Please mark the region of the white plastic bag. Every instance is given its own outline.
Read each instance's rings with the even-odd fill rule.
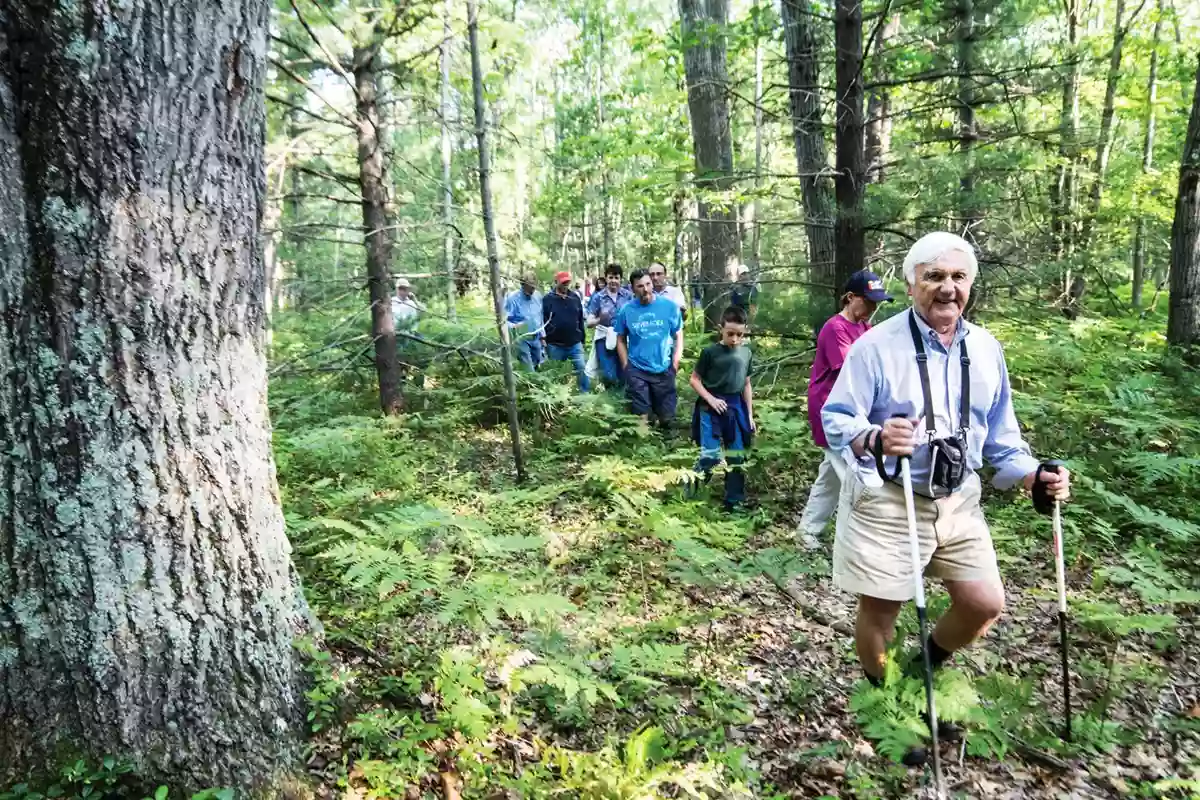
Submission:
[[[594,340],[593,346],[590,350],[590,354],[585,366],[585,373],[590,380],[594,380],[599,376],[600,372],[596,350],[597,344]]]

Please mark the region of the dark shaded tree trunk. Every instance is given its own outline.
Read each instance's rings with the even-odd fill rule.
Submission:
[[[1085,248],[1089,243],[1101,205],[1106,175],[1113,141],[1113,132],[1115,117],[1115,101],[1120,73],[1124,40],[1136,16],[1136,11],[1128,21],[1124,20],[1125,0],[1117,0],[1112,45],[1107,76],[1105,97],[1102,109],[1100,130],[1089,193],[1089,206],[1083,220],[1081,243]]]
[[[1159,57],[1158,49],[1160,44],[1164,12],[1164,0],[1158,0],[1157,13],[1153,30],[1149,74],[1147,84],[1147,102],[1141,175],[1148,175],[1152,168],[1156,120],[1157,77]],[[1134,194],[1134,207],[1137,211],[1137,219],[1133,251],[1131,304],[1135,309],[1141,307],[1143,296],[1143,286],[1146,278],[1145,259],[1146,215],[1139,208],[1139,193]]]
[[[821,117],[820,80],[820,50],[810,0],[783,0],[781,7],[789,72],[789,92],[794,141],[809,251],[809,324],[815,332],[833,314],[828,310],[836,305],[838,292],[834,238],[834,204]]]
[[[378,71],[379,46],[355,47],[352,60],[356,94],[356,124],[358,161],[371,314],[371,331],[373,339],[381,409],[386,414],[396,414],[403,410],[403,397],[401,391],[401,372],[397,351],[397,339],[390,301],[393,291],[390,269],[393,241],[388,211],[386,158],[384,148],[387,136],[379,112]]]
[[[518,483],[525,481],[525,470],[520,432],[510,338],[510,330],[503,311],[504,297],[500,276],[500,263],[490,187],[490,158],[487,141],[485,94],[478,41],[478,9],[476,0],[468,0],[468,31],[472,70],[474,108],[479,165],[479,179],[483,219],[490,272],[490,284],[495,320],[503,347],[501,353],[510,439]]]
[[[725,31],[728,12],[726,0],[680,0],[685,67],[688,89],[688,102],[695,152],[701,258],[700,273],[704,288],[705,320],[707,329],[717,329],[724,306],[720,299],[734,279],[740,246],[737,207],[727,194],[732,185],[733,160],[727,90]]]
[[[862,52],[863,48],[862,25],[862,6],[859,0],[837,0],[835,11],[836,78],[837,96],[835,107],[836,117],[836,166],[835,193],[837,204],[835,296],[851,274],[865,267],[865,237],[862,212],[865,184]],[[835,304],[830,306],[830,316],[837,311]]]
[[[308,617],[291,567],[270,447],[264,353],[264,270],[259,238],[265,200],[263,156],[267,2],[128,1],[77,6],[31,3],[6,6],[0,26],[0,481],[0,776],[53,766],[63,754],[127,759],[148,780],[187,789],[270,784],[299,756],[304,697],[293,639]]]
[[[890,90],[885,86],[874,85],[867,93],[867,106],[865,139],[866,182],[871,183],[883,183],[886,177],[886,163],[889,158],[893,123],[890,111]],[[878,26],[871,47],[871,77],[873,81],[883,81],[890,77],[887,73],[885,51],[900,31],[901,16],[894,12],[883,25]]]
[[[1170,289],[1167,337],[1169,344],[1194,349],[1200,342],[1200,62],[1198,62],[1195,89],[1181,163],[1171,242]]]

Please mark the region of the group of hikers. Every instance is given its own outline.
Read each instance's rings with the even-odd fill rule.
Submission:
[[[915,241],[905,257],[903,271],[912,306],[873,327],[870,321],[879,304],[894,301],[878,275],[866,270],[855,273],[845,285],[839,312],[820,329],[807,396],[812,435],[824,455],[799,523],[797,538],[805,548],[822,548],[821,536],[831,518],[837,517],[831,555],[833,584],[857,597],[854,645],[867,680],[879,686],[902,603],[917,598],[923,615],[922,574],[941,579],[952,602],[905,669],[921,674],[941,667],[959,650],[983,636],[1002,613],[1006,597],[982,505],[979,471],[986,463],[995,469],[993,485],[1001,491],[1021,485],[1041,512],[1070,496],[1070,474],[1056,462],[1040,463],[1018,429],[1003,348],[987,330],[963,318],[979,268],[973,245],[955,234],[935,231]],[[593,354],[605,385],[623,386],[632,414],[667,428],[677,411],[676,377],[683,349],[683,321],[688,311],[682,292],[669,284],[663,264],[633,271],[625,285],[620,265],[607,266],[604,287],[585,300],[571,288],[571,274],[558,272],[553,291],[542,296],[532,274],[504,302],[509,323],[520,330],[516,345],[522,362],[534,369],[546,358],[573,362],[581,391],[591,388],[584,350],[586,328],[595,328]],[[755,432],[750,350],[745,342],[756,293],[748,281],[736,285],[736,298],[722,314],[719,341],[704,348],[688,381],[698,397],[692,415],[692,436],[700,448],[696,481],[707,480],[724,455],[726,463],[725,507],[732,510],[745,500],[745,483],[741,468]],[[926,718],[940,740],[955,741],[963,734],[955,724]],[[904,759],[910,765],[924,764],[927,750],[916,746]]]
[[[880,303],[894,302],[879,276],[866,270],[855,273],[845,285],[839,311],[820,330],[807,396],[813,438],[824,454],[799,523],[797,538],[803,546],[815,550],[830,519],[837,516],[832,551],[834,585],[858,597],[855,625],[856,653],[868,682],[880,686],[901,605],[914,597],[914,560],[926,575],[942,580],[951,604],[921,643],[922,658],[912,658],[905,668],[910,674],[939,669],[960,649],[982,637],[1002,613],[1006,597],[982,505],[980,471],[986,462],[996,471],[992,482],[999,491],[1022,485],[1040,511],[1070,496],[1070,474],[1064,467],[1049,468],[1033,455],[1017,424],[1003,348],[987,330],[963,318],[979,268],[973,245],[955,234],[937,231],[915,241],[902,264],[911,307],[873,327],[870,321]],[[675,379],[683,349],[682,319],[687,312],[680,292],[667,284],[665,267],[653,263],[649,271],[635,270],[625,287],[620,266],[608,267],[605,287],[583,302],[569,290],[570,274],[558,273],[554,292],[537,304],[534,282],[528,277],[507,304],[544,334],[521,339],[521,360],[536,367],[544,337],[549,358],[574,361],[582,389],[588,388],[583,348],[585,328],[596,328],[596,355],[605,381],[622,380],[632,413],[665,425],[675,416]],[[741,467],[755,430],[747,332],[751,291],[722,313],[719,341],[703,349],[689,380],[698,397],[692,417],[693,438],[700,447],[697,478],[706,480],[724,455],[727,465],[724,505],[731,509],[743,501],[746,489]],[[957,724],[926,717],[941,741],[957,741],[963,734]],[[913,747],[903,760],[912,766],[926,763],[926,747]]]

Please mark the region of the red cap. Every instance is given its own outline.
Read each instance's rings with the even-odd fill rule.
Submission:
[[[571,281],[571,274],[567,271],[560,271],[554,274],[554,281],[556,285],[565,281]]]

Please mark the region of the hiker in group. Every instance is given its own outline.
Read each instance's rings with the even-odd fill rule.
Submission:
[[[703,349],[690,378],[690,384],[698,396],[692,419],[692,437],[701,449],[695,469],[707,483],[724,453],[728,469],[724,487],[724,507],[726,511],[735,511],[745,500],[744,453],[750,447],[755,426],[753,411],[753,396],[750,378],[751,351],[744,343],[747,331],[746,312],[742,309],[732,306],[723,311],[719,341]]]
[[[756,312],[757,304],[758,290],[754,283],[750,267],[741,264],[737,269],[738,279],[733,285],[730,294],[730,305],[741,308],[747,312],[748,320],[752,320]]]
[[[807,396],[809,421],[814,441],[825,452],[799,524],[799,540],[808,549],[820,549],[819,536],[836,510],[846,465],[841,455],[829,447],[821,421],[821,410],[837,378],[851,345],[870,328],[870,320],[879,302],[890,302],[894,299],[885,291],[882,280],[873,272],[862,270],[852,275],[845,286],[841,301],[841,310],[824,324],[817,338],[817,346],[811,370]]]
[[[415,330],[420,313],[426,310],[425,306],[419,301],[411,290],[411,285],[408,279],[401,277],[396,280],[396,287],[395,294],[391,299],[391,309],[396,330],[410,331]]]
[[[683,319],[687,319],[688,303],[681,289],[668,282],[666,269],[665,265],[659,262],[652,262],[648,269],[655,296],[664,297],[674,303],[679,309]]]
[[[571,273],[561,270],[554,275],[554,291],[545,295],[542,300],[542,315],[545,322],[544,338],[547,358],[554,361],[571,361],[576,372],[579,390],[585,393],[590,390],[590,380],[587,374],[583,343],[585,339],[584,313],[580,295],[571,288]]]
[[[621,385],[621,367],[616,348],[617,336],[613,326],[617,314],[623,306],[634,299],[632,291],[622,285],[623,269],[618,263],[605,266],[605,286],[592,294],[587,306],[586,326],[595,330],[593,345],[599,369],[606,387],[612,388]]]
[[[668,298],[655,296],[650,276],[644,270],[635,270],[630,276],[630,284],[636,300],[621,306],[613,325],[618,335],[617,350],[632,413],[648,423],[652,414],[663,432],[669,432],[676,411],[677,395],[675,380],[683,349],[682,317],[678,306]]]
[[[537,289],[537,279],[533,272],[525,272],[520,277],[520,288],[512,292],[506,297],[504,309],[509,326],[516,338],[517,355],[520,362],[532,370],[537,370],[544,359],[544,346],[542,302],[544,297]]]
[[[981,486],[977,472],[986,462],[996,469],[993,484],[1002,491],[1017,485],[1052,501],[1069,498],[1069,472],[1043,473],[1017,425],[1003,349],[988,331],[962,318],[979,268],[972,245],[955,235],[938,231],[918,239],[904,259],[904,273],[913,306],[872,328],[853,344],[821,413],[829,448],[849,454],[846,484],[840,498],[833,556],[833,581],[838,588],[858,595],[855,637],[857,653],[868,680],[878,686],[884,674],[886,654],[902,604],[915,597],[905,497],[894,458],[909,457],[921,558],[925,575],[942,579],[952,601],[925,643],[935,670],[959,650],[983,636],[1003,611],[1005,598],[992,541],[980,506]],[[939,724],[938,733],[943,741],[962,737],[956,726]],[[911,765],[925,760],[924,748],[915,748],[904,760]],[[920,657],[915,660],[916,674],[924,674]],[[888,481],[880,477],[886,457]]]

